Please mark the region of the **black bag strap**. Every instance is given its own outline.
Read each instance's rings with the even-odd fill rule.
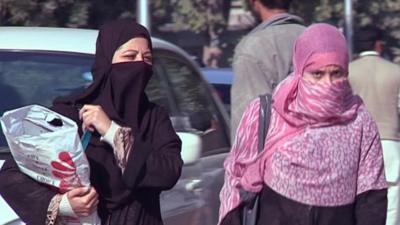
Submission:
[[[270,120],[271,112],[272,98],[270,94],[259,95],[260,103],[259,117],[258,136],[258,150],[259,154],[263,149],[265,144],[265,139],[268,131]]]
[[[265,139],[267,134],[270,122],[271,110],[272,100],[272,96],[269,94],[259,95],[260,103],[259,115],[258,138],[258,153],[262,152],[264,148],[265,143]],[[240,189],[240,194],[243,204],[242,221],[242,225],[256,225],[256,221],[257,217],[259,201],[259,193],[255,193],[246,191],[244,189]]]
[[[265,138],[267,134],[270,120],[271,109],[270,111],[272,99],[271,95],[267,94],[259,96],[260,100],[259,118],[258,135],[258,153],[259,153],[263,150],[265,142]],[[258,193],[249,192],[244,190],[245,189],[240,189],[240,194],[241,202],[245,205],[250,206],[250,208],[253,208],[254,202],[256,197]]]

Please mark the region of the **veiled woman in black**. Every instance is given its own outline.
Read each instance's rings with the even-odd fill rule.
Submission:
[[[94,82],[82,93],[56,99],[52,109],[74,120],[82,130],[89,130],[93,132],[86,153],[91,167],[91,188],[82,187],[73,189],[64,194],[59,194],[54,190],[29,178],[20,172],[13,159],[8,159],[0,172],[0,193],[25,223],[34,225],[53,224],[62,224],[64,216],[85,216],[97,209],[102,224],[120,225],[129,224],[141,225],[162,224],[159,199],[160,192],[172,188],[179,178],[183,162],[180,155],[181,143],[172,126],[167,111],[149,101],[144,90],[152,75],[152,49],[150,35],[145,28],[131,20],[117,20],[104,25],[100,30],[97,40],[95,62],[92,69]]]

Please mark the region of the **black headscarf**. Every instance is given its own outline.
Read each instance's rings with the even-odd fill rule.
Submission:
[[[72,105],[78,108],[85,104],[93,104],[100,105],[109,117],[120,125],[132,127],[134,133],[140,126],[140,121],[148,107],[149,103],[144,90],[152,74],[152,66],[144,62],[127,62],[112,64],[112,59],[115,52],[119,47],[131,39],[137,37],[142,37],[148,40],[150,51],[152,49],[150,36],[146,28],[129,19],[111,21],[100,28],[96,44],[95,62],[92,68],[93,82],[83,93],[57,98],[54,103],[55,105],[60,104]]]
[[[112,59],[115,51],[122,45],[131,39],[137,37],[143,37],[147,39],[151,50],[151,40],[148,31],[142,26],[131,20],[116,20],[102,26],[97,39],[95,61],[92,68],[93,82],[83,93],[57,98],[54,102],[52,109],[76,121],[79,125],[81,122],[78,117],[77,109],[85,104],[91,104],[100,105],[108,116],[122,126],[127,127],[131,127],[134,135],[145,133],[152,122],[151,115],[153,105],[149,102],[144,92],[144,90],[152,74],[152,66],[143,62],[128,62],[112,64]],[[102,200],[100,206],[101,211],[105,209],[114,209],[126,203],[130,198],[131,192],[126,187],[121,177],[121,172],[114,159],[112,148],[104,142],[100,141],[98,132],[95,132],[86,151],[91,170],[91,180],[92,184],[97,190]],[[141,139],[137,135],[135,139]]]

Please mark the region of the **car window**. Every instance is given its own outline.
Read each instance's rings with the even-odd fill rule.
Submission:
[[[18,52],[0,51],[0,93],[2,97],[0,101],[0,116],[5,111],[31,104],[38,104],[49,107],[56,96],[61,96],[81,91],[92,82],[91,67],[93,63],[93,55],[59,53],[61,52]],[[229,148],[229,144],[223,118],[215,105],[208,89],[199,75],[186,60],[172,53],[163,51],[154,53],[154,62],[153,66],[154,74],[147,87],[146,92],[150,100],[164,107],[169,111],[173,123],[182,125],[182,119],[176,120],[176,116],[184,116],[184,127],[194,128],[205,140],[204,153]],[[0,148],[7,145],[4,136],[0,134]]]
[[[1,99],[0,109],[1,114],[6,110],[34,103],[46,106],[50,106],[55,97],[68,94],[72,92],[82,91],[91,81],[90,71],[93,60],[92,56],[86,55],[80,55],[60,54],[45,52],[0,52],[0,84],[1,96],[8,96],[7,99]]]
[[[176,115],[178,110],[177,109],[177,105],[175,100],[173,96],[168,87],[168,83],[164,77],[162,72],[163,68],[161,66],[157,56],[154,56],[153,63],[153,75],[148,84],[145,91],[150,101],[164,107],[168,110],[171,116]]]
[[[14,52],[0,51],[0,115],[2,115],[5,111],[27,105],[32,104],[38,104],[49,107],[55,97],[81,91],[91,83],[90,68],[93,61],[92,55],[71,54],[48,52]],[[7,145],[2,133],[0,136],[0,148]]]
[[[161,51],[156,54],[158,59],[157,65],[161,67],[160,72],[165,76],[174,96],[176,107],[180,114],[187,117],[192,128],[199,132],[203,140],[203,154],[206,155],[216,152],[224,151],[229,148],[229,141],[223,118],[212,97],[211,92],[206,83],[199,74],[187,60],[175,53],[165,51]]]
[[[218,95],[221,99],[224,104],[230,105],[230,91],[231,85],[225,84],[213,84],[216,90]]]
[[[219,96],[221,100],[224,104],[225,108],[230,116],[230,103],[231,105],[230,98],[230,93],[231,85],[225,84],[213,84],[214,87],[216,91],[218,96]]]

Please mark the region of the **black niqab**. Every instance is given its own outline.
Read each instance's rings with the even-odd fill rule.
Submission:
[[[142,62],[127,62],[112,64],[112,59],[115,52],[119,47],[131,39],[137,37],[142,37],[148,40],[149,45],[149,49],[152,49],[150,35],[146,29],[132,20],[127,19],[110,22],[106,24],[100,29],[96,44],[95,62],[92,68],[93,82],[88,89],[82,93],[65,97],[56,98],[54,105],[61,104],[73,105],[78,108],[85,104],[93,104],[100,105],[109,117],[121,125],[131,127],[135,133],[139,127],[144,114],[148,107],[149,103],[144,90],[152,74],[152,66]]]

